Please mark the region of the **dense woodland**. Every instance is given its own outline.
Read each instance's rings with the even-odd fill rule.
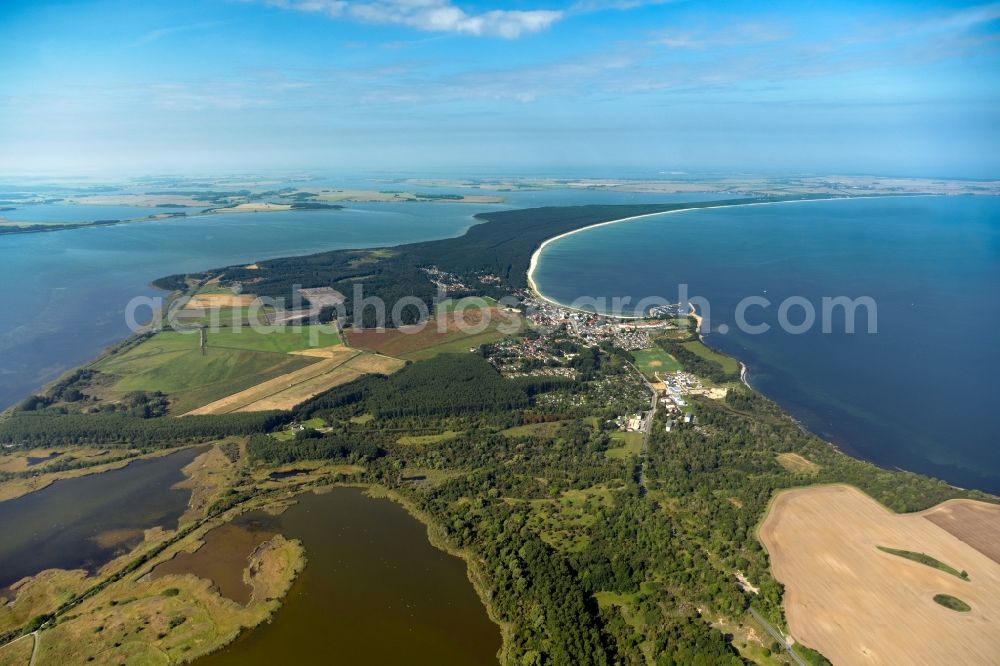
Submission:
[[[390,377],[371,376],[332,390],[308,401],[296,408],[295,415],[303,420],[316,416],[329,416],[331,409],[349,405],[372,414],[380,421],[407,416],[448,416],[466,413],[509,412],[530,407],[534,395],[551,390],[570,387],[573,382],[556,378],[504,380],[492,365],[476,354],[441,354],[430,362],[412,364]]]
[[[27,448],[92,444],[146,449],[165,448],[187,443],[220,439],[230,435],[248,435],[272,430],[289,419],[289,414],[280,412],[263,412],[220,415],[189,416],[182,418],[166,417],[146,418],[115,414],[48,413],[16,412],[0,422],[0,444],[13,444]]]

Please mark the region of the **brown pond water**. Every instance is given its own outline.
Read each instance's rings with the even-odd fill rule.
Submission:
[[[206,448],[200,447],[187,449],[162,457],[135,461],[119,469],[77,478],[60,480],[45,488],[21,497],[0,502],[0,596],[6,596],[3,589],[22,578],[50,568],[96,570],[117,555],[128,551],[143,539],[143,530],[157,526],[173,530],[188,504],[191,490],[176,490],[171,487],[186,478],[181,470]]]
[[[275,535],[273,518],[265,521],[258,518],[260,514],[250,514],[213,529],[205,534],[202,546],[192,553],[182,552],[155,567],[151,573],[153,580],[169,574],[191,574],[212,581],[217,591],[223,596],[244,605],[250,601],[252,589],[244,580],[243,574],[249,563],[249,557],[259,545],[267,541]]]
[[[198,666],[242,666],[313,663],[460,666],[497,663],[496,654],[501,644],[499,627],[492,623],[468,579],[464,562],[430,545],[425,527],[393,501],[369,498],[358,488],[338,488],[324,495],[305,494],[281,516],[271,518],[276,529],[289,538],[301,540],[309,561],[271,622],[254,629],[223,650],[197,661]],[[268,517],[261,514],[248,515],[264,523]]]

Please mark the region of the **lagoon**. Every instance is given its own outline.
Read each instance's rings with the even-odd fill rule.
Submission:
[[[38,491],[0,503],[0,597],[4,588],[26,576],[34,575],[45,569],[84,569],[92,574],[117,555],[128,552],[142,541],[144,530],[157,526],[175,530],[178,520],[187,508],[191,491],[172,488],[175,484],[186,479],[181,470],[206,449],[202,447],[192,447],[163,456],[133,461],[124,467],[106,472],[57,481]]]
[[[269,528],[291,539],[299,539],[305,548],[307,563],[272,620],[247,633],[229,647],[195,662],[201,666],[248,666],[290,663],[400,664],[439,666],[468,666],[497,663],[496,654],[501,645],[500,628],[491,622],[467,576],[465,562],[430,545],[425,527],[393,501],[369,497],[360,488],[336,488],[326,493],[300,495],[295,505],[269,521],[260,511],[237,520],[253,523],[259,530],[270,521]]]

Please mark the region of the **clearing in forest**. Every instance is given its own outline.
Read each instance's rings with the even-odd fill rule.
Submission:
[[[681,366],[675,359],[662,349],[658,347],[654,348],[632,351],[631,354],[637,367],[647,378],[656,379],[656,373],[671,373],[681,370]]]

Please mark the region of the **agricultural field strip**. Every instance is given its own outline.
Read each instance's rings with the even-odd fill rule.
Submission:
[[[270,397],[311,379],[328,374],[364,352],[356,351],[351,354],[346,354],[343,359],[332,358],[318,361],[298,370],[273,378],[262,383],[218,400],[191,411],[185,415],[231,413],[265,398]]]
[[[272,394],[260,398],[239,407],[234,411],[247,412],[289,409],[315,395],[336,386],[350,382],[363,376],[366,372],[350,367],[345,363],[325,373],[310,378]]]

